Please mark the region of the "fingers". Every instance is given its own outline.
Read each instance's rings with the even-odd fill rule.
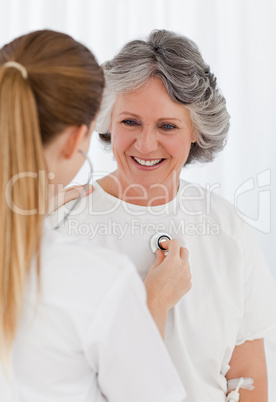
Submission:
[[[180,248],[180,255],[181,259],[186,260],[188,260],[189,256],[189,252],[187,248],[181,247]]]
[[[162,246],[167,250],[166,257],[164,252],[158,249],[156,252],[156,259],[154,264],[149,271],[144,282],[147,290],[148,300],[158,305],[158,309],[165,309],[166,312],[175,305],[192,287],[191,276],[191,272],[188,258],[189,254],[187,249],[180,246],[178,239],[174,239],[162,242]]]
[[[188,249],[184,247],[180,247],[180,243],[177,239],[173,239],[166,242],[166,248],[168,249],[167,256],[167,263],[169,263],[170,268],[166,270],[168,270],[171,268],[176,276],[179,275],[178,278],[185,286],[184,287],[185,293],[191,289],[192,285],[191,280],[192,278],[189,263],[189,253]],[[177,267],[179,268],[178,273],[177,272]],[[163,241],[162,244],[163,247]]]
[[[164,261],[165,257],[164,253],[161,250],[157,249],[155,255],[156,255],[156,259],[152,267],[151,266],[151,270],[156,268],[158,266]]]
[[[162,241],[162,247],[164,247],[167,251],[168,249],[168,254],[170,254],[170,256],[180,256],[181,259],[185,261],[188,261],[189,256],[189,252],[187,248],[183,247],[180,247],[180,243],[179,243],[178,239],[174,239],[170,240],[166,240]],[[162,251],[160,250],[158,249],[158,251]],[[162,254],[164,255],[163,251]]]
[[[83,196],[83,197],[87,196],[92,193],[94,189],[92,185],[90,183],[87,187],[86,192]]]
[[[180,250],[180,256],[185,265],[184,264],[186,288],[187,292],[192,288],[192,277],[190,268],[188,260],[189,260],[189,252],[187,248],[181,247]]]
[[[69,202],[78,198],[83,191],[83,193],[82,198],[86,197],[87,196],[93,192],[93,187],[90,183],[88,186],[86,185],[78,186],[72,186],[61,191],[58,194],[51,202],[48,213],[50,214],[56,210]],[[87,188],[85,192],[83,190],[86,186],[88,187]]]
[[[77,198],[80,194],[80,190],[77,188],[70,188],[67,190],[65,190],[64,195],[63,204],[65,204]]]
[[[80,194],[82,194],[83,191],[86,185],[81,185],[83,186],[75,186],[69,187],[69,188],[64,190],[64,204],[65,204],[73,200],[78,198]],[[93,186],[89,184],[86,191],[84,192],[82,197],[85,197],[89,195],[93,190]]]
[[[178,240],[179,239],[174,239],[170,240],[162,241],[162,247],[163,247],[168,250],[168,255],[173,256],[179,255],[180,251],[180,244]]]

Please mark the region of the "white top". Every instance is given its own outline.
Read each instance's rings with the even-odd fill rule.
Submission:
[[[146,305],[146,294],[145,289],[131,262],[125,257],[117,253],[100,248],[88,247],[83,239],[71,238],[46,227],[42,245],[41,274],[41,289],[37,294],[37,280],[35,264],[32,265],[31,277],[27,282],[21,319],[14,346],[13,355],[14,383],[12,389],[12,402],[98,402],[104,401],[117,402],[169,402],[180,402],[185,398],[185,392],[155,324]]]
[[[188,248],[192,279],[192,288],[174,308],[170,310],[166,330],[166,344],[188,394],[184,402],[224,402],[227,385],[225,374],[229,368],[228,364],[234,347],[246,341],[262,337],[266,331],[276,324],[276,286],[257,243],[247,225],[242,222],[231,205],[227,201],[216,195],[181,180],[180,187],[176,198],[168,204],[150,208],[129,204],[107,194],[98,183],[94,183],[94,191],[89,197],[82,199],[80,205],[71,215],[63,230],[70,234],[88,238],[92,244],[103,245],[112,250],[125,252],[135,264],[142,278],[146,276],[148,268],[153,264],[155,258],[149,247],[150,237],[157,232],[167,232]],[[64,212],[71,205],[67,205],[55,214],[52,221],[61,220]]]

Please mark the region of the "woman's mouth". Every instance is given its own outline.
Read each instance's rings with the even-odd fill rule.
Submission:
[[[142,169],[151,170],[155,168],[157,168],[167,159],[162,158],[156,159],[143,159],[132,156],[131,157],[131,158],[134,162],[136,166]]]

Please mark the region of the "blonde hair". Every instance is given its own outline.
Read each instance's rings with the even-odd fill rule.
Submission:
[[[32,259],[36,256],[38,276],[39,278],[39,264],[40,246],[43,220],[47,207],[47,169],[42,148],[68,127],[74,125],[90,124],[95,117],[100,104],[104,83],[103,73],[90,51],[68,35],[48,30],[34,32],[18,38],[0,50],[0,190],[1,194],[0,213],[0,356],[2,360],[9,354],[15,335],[21,310],[25,281],[30,269]],[[16,64],[21,65],[27,71],[27,76],[22,73]]]

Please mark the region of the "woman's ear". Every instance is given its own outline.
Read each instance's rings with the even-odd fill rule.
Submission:
[[[196,143],[197,141],[197,134],[195,130],[194,129],[192,135],[192,139],[191,143]]]
[[[71,159],[74,155],[80,148],[80,144],[82,143],[86,136],[88,132],[88,127],[84,124],[80,126],[74,126],[69,128],[67,138],[64,144],[63,150],[63,154],[66,160],[67,159]]]

